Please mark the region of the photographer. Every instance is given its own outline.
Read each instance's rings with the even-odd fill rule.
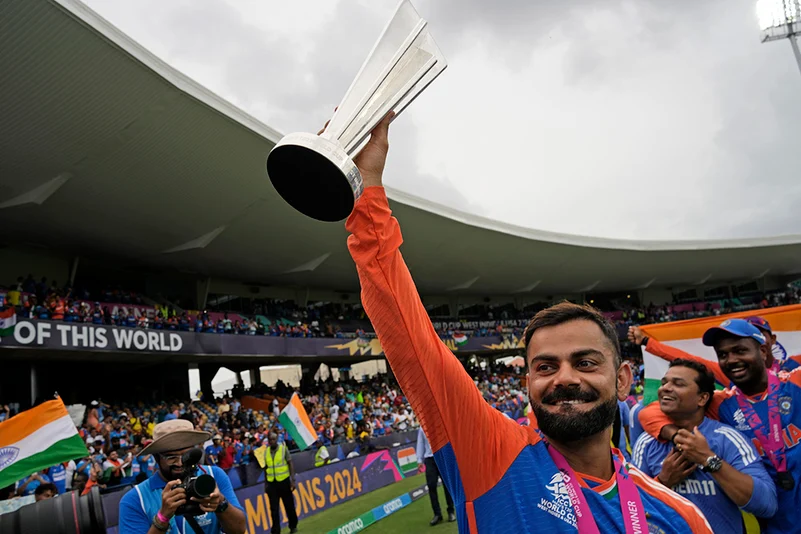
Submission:
[[[203,453],[196,447],[210,438],[208,433],[195,430],[191,422],[181,419],[175,419],[158,424],[154,429],[154,441],[142,451],[141,455],[153,454],[158,464],[158,471],[148,479],[136,486],[121,499],[119,513],[119,534],[155,534],[212,533],[243,534],[246,530],[246,518],[232,488],[231,482],[223,470],[215,466],[188,466],[183,463],[191,459],[196,465]],[[187,500],[187,485],[198,487],[209,476],[213,477],[213,489],[206,498],[191,497]],[[189,477],[198,477],[190,483]]]

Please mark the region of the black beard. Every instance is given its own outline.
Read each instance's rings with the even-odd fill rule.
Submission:
[[[561,443],[570,443],[585,439],[609,428],[614,423],[618,407],[617,401],[614,397],[586,412],[580,412],[570,407],[562,413],[553,413],[547,410],[540,404],[532,402],[532,407],[537,419],[538,426],[544,435],[548,438]]]
[[[731,376],[730,365],[726,365],[723,369],[724,373],[730,381],[743,391],[750,391],[759,390],[767,368],[763,365],[761,366],[756,363],[746,363],[747,369],[747,373],[745,377],[736,380]]]
[[[180,480],[184,478],[186,474],[183,469],[179,472],[175,472],[170,468],[166,470],[159,465],[159,469],[163,478],[167,481],[174,480]]]

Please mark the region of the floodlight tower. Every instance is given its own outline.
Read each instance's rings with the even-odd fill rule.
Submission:
[[[789,40],[800,72],[801,72],[801,52],[796,38],[801,32],[801,0],[757,0],[757,14],[762,35],[762,43],[786,38]]]

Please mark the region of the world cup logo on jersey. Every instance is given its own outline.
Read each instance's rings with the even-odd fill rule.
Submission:
[[[741,431],[747,431],[751,429],[747,422],[745,416],[742,411],[738,408],[733,415],[734,420],[736,424],[736,428]]]
[[[560,472],[556,472],[551,478],[549,483],[545,485],[545,489],[551,493],[551,499],[541,497],[537,507],[553,516],[558,518],[573,526],[577,525],[576,518],[572,504],[568,487],[565,482],[570,480],[569,476]]]
[[[565,500],[567,504],[570,504],[570,499],[568,490],[565,482],[569,482],[569,475],[566,475],[560,472],[558,472],[552,476],[550,483],[545,486],[547,490],[548,490],[552,493],[554,500]]]

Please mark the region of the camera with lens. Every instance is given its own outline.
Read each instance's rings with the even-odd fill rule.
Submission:
[[[181,483],[177,487],[185,488],[187,502],[179,507],[176,511],[176,515],[185,516],[194,516],[206,514],[200,508],[199,503],[191,501],[192,498],[205,499],[209,497],[214,491],[216,487],[216,482],[213,476],[204,473],[198,474],[198,469],[197,465],[202,458],[203,454],[202,450],[198,448],[193,448],[182,455],[182,463],[185,475]]]

